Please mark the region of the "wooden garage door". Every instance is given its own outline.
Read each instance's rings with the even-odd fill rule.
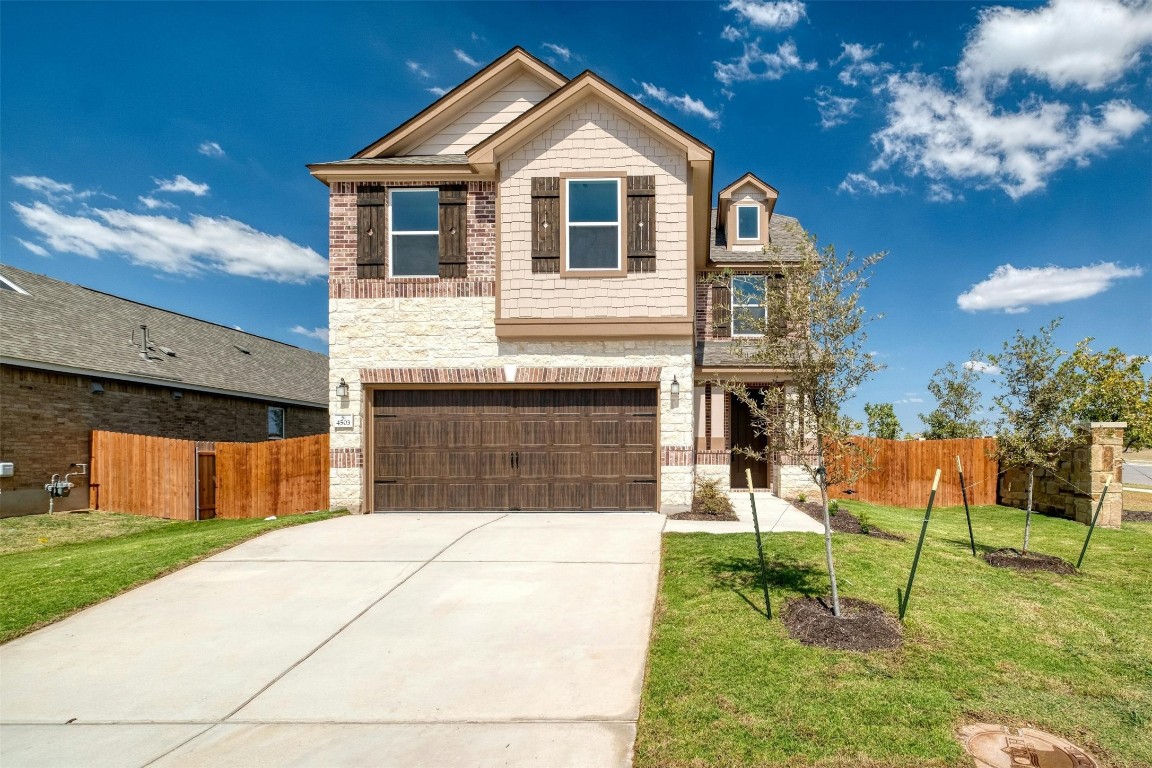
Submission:
[[[545,390],[385,390],[373,392],[373,481],[375,510],[652,510],[656,509],[657,439],[657,391],[653,389]]]

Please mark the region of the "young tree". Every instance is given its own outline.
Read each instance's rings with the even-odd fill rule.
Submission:
[[[980,393],[976,386],[980,373],[971,366],[958,367],[950,362],[945,366],[936,370],[927,386],[929,391],[937,401],[936,407],[927,414],[918,414],[926,428],[923,437],[930,440],[939,439],[974,438],[982,436],[987,421],[977,417],[980,407]],[[979,352],[974,352],[970,360],[980,360],[984,356]]]
[[[1072,355],[1072,363],[1085,380],[1086,384],[1075,410],[1076,418],[1085,421],[1123,421],[1128,423],[1125,433],[1125,450],[1137,450],[1152,446],[1152,379],[1144,377],[1143,368],[1151,359],[1147,356],[1128,356],[1115,347],[1103,352],[1093,352],[1090,347],[1093,339],[1089,338],[1080,342]]]
[[[1055,470],[1060,454],[1074,443],[1075,412],[1084,381],[1065,352],[1056,346],[1052,338],[1061,321],[1057,319],[1040,329],[1039,335],[1025,336],[1018,330],[1012,342],[1005,341],[1001,353],[989,355],[989,361],[1000,369],[1003,390],[993,399],[1001,416],[997,423],[998,457],[1002,465],[1024,468],[1028,473],[1027,505],[1023,552],[1028,552],[1035,472],[1039,468]]]
[[[899,439],[901,427],[895,413],[893,405],[889,403],[867,403],[864,407],[867,420],[867,430],[869,435],[877,438],[893,440]]]
[[[744,454],[766,461],[766,453],[784,453],[810,477],[820,490],[825,531],[825,548],[834,616],[841,616],[832,546],[828,487],[855,482],[871,465],[859,444],[850,439],[860,425],[843,415],[843,408],[862,383],[883,367],[865,351],[867,325],[880,316],[870,316],[859,301],[871,278],[872,268],[884,257],[883,253],[861,258],[838,255],[833,245],[818,249],[814,238],[796,225],[796,240],[802,243],[802,255],[785,254],[775,245],[767,250],[775,275],[758,284],[728,275],[717,278],[731,280],[735,305],[752,307],[732,319],[733,327],[756,328],[761,336],[733,341],[733,353],[750,363],[786,372],[787,386],[765,389],[761,397],[754,396],[740,382],[718,381],[749,407],[756,432],[768,436],[768,448],[763,453],[744,448]],[[750,292],[760,296],[737,296],[738,292]]]

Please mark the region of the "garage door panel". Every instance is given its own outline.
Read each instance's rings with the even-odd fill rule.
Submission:
[[[609,510],[613,509],[654,510],[656,505],[657,437],[655,389],[624,389],[456,390],[383,390],[373,393],[374,441],[372,462],[375,509],[452,510]]]

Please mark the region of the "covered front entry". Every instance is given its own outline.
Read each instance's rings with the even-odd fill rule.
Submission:
[[[373,510],[570,510],[574,511],[655,510],[657,499],[657,390],[653,388],[614,388],[606,389],[577,389],[377,390],[372,393],[371,477]]]
[[[769,488],[769,466],[766,462],[752,459],[736,450],[741,447],[763,453],[767,448],[767,437],[763,434],[757,435],[751,411],[745,403],[735,396],[729,396],[730,408],[730,430],[732,451],[730,484],[732,488],[747,488],[746,470],[751,470],[753,485],[757,488]],[[763,403],[763,393],[750,387],[750,396],[757,398],[758,403]]]

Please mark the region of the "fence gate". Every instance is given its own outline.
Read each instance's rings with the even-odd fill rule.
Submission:
[[[197,520],[204,520],[216,517],[216,504],[217,488],[215,447],[213,443],[198,443],[196,448],[197,482]]]

